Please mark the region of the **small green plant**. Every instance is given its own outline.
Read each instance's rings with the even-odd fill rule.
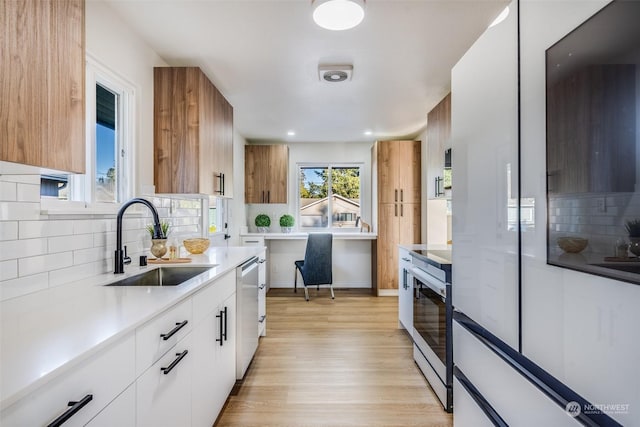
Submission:
[[[295,221],[293,216],[288,214],[285,214],[280,217],[279,222],[280,226],[283,227],[293,227]]]
[[[640,219],[636,219],[627,221],[625,227],[628,233],[629,237],[640,237]]]
[[[269,216],[265,214],[260,214],[256,216],[255,221],[255,225],[258,227],[268,227],[271,225],[271,221]]]
[[[160,225],[161,227],[162,232],[165,238],[167,237],[169,228],[170,228],[170,224],[166,221],[161,221]],[[150,234],[151,238],[154,238],[155,228],[154,229],[154,224],[148,224],[146,228],[147,230]]]

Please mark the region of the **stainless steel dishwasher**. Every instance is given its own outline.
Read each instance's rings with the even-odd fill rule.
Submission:
[[[258,345],[258,288],[259,284],[258,263],[258,257],[254,257],[249,260],[237,268],[237,316],[236,341],[237,345],[236,358],[236,379],[241,380],[244,376],[247,369],[254,355]]]

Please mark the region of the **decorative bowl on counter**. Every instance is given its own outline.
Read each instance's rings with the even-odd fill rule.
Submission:
[[[578,253],[585,249],[588,243],[588,239],[577,237],[558,237],[557,242],[558,246],[564,251],[568,253]]]
[[[211,241],[207,238],[192,238],[183,240],[184,247],[189,253],[194,254],[201,254],[208,249]]]

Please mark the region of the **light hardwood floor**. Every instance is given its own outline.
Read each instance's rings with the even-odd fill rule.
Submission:
[[[392,297],[375,297],[361,290],[336,290],[336,300],[331,300],[327,288],[310,291],[311,301],[305,303],[303,290],[294,295],[292,290],[271,289],[267,298],[267,336],[262,338],[257,352],[237,395],[231,396],[216,426],[422,426],[437,427],[452,426],[452,416],[445,412],[413,361],[411,344],[404,331],[398,329],[397,299]]]

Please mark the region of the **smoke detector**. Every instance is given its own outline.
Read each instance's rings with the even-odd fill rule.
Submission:
[[[318,72],[320,81],[323,81],[333,83],[348,81],[350,81],[352,77],[353,67],[352,65],[320,65],[318,68]]]

